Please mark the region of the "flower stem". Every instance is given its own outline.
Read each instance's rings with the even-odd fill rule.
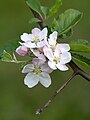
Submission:
[[[45,104],[45,105],[36,111],[36,114],[39,114],[44,111],[44,108],[45,110],[54,99],[57,95],[61,93],[61,92],[68,84],[77,74],[74,72],[68,80],[64,82],[64,84],[54,93],[51,97]]]

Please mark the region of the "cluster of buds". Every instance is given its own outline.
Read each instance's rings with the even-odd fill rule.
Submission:
[[[32,62],[23,67],[22,73],[27,73],[27,74],[24,80],[25,85],[26,85],[30,88],[34,87],[36,85],[40,82],[43,86],[47,88],[48,87],[51,85],[51,79],[49,74],[54,70],[58,69],[62,71],[64,71],[68,70],[68,68],[66,64],[70,62],[71,60],[71,53],[69,52],[70,48],[69,44],[63,43],[57,43],[58,34],[57,31],[54,31],[52,34],[48,35],[48,31],[47,28],[42,29],[44,30],[37,29],[39,28],[34,28],[31,34],[23,33],[23,35],[21,35],[21,38],[22,42],[20,42],[20,46],[16,49],[16,53],[22,56],[28,55],[28,54],[30,51],[33,55]]]

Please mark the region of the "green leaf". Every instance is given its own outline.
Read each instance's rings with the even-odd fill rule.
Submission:
[[[49,10],[49,8],[44,6],[41,6],[41,9],[45,19],[47,18]]]
[[[13,59],[11,55],[7,52],[4,50],[3,53],[2,57],[1,55],[1,60],[5,62],[11,62]]]
[[[54,19],[52,26],[51,25],[52,31],[58,31],[59,35],[60,36],[64,34],[68,34],[67,33],[71,28],[72,30],[72,26],[73,28],[80,20],[82,16],[82,13],[77,10],[72,9],[68,9],[70,10],[67,10],[62,14],[57,18],[59,19]]]
[[[81,63],[82,64],[84,64],[90,67],[90,59],[83,56],[79,54],[73,53],[72,55],[74,59]]]
[[[35,23],[37,23],[41,21],[37,18],[31,18],[31,20],[29,22],[30,24]]]
[[[64,34],[60,36],[59,37],[63,39],[67,38],[71,36],[72,36],[73,32],[73,30],[71,29]]]
[[[75,52],[79,52],[90,53],[90,43],[87,41],[82,39],[78,39],[78,40],[71,41],[70,44],[71,51]]]
[[[4,46],[0,48],[0,60],[1,58],[1,57],[3,53],[4,49],[5,50],[10,53],[16,52],[15,51],[15,50],[19,45],[19,39],[18,38],[16,39],[12,39],[14,40],[10,41],[4,45]]]
[[[55,15],[59,10],[62,5],[62,1],[60,0],[56,0],[56,4],[55,2],[54,6],[51,7],[51,9],[49,9],[48,15],[49,17]]]
[[[42,13],[41,8],[40,2],[37,0],[26,0],[27,5],[34,11],[40,15],[41,16],[42,16],[41,13]]]

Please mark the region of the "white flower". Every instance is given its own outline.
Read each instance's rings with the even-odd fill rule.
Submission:
[[[50,68],[55,70],[56,69],[58,68],[59,70],[64,71],[68,70],[68,68],[65,64],[70,62],[71,60],[71,53],[67,51],[71,50],[70,49],[69,45],[67,44],[58,44],[55,49],[53,53],[52,49],[47,46],[45,46],[43,50],[44,50],[44,55],[49,59],[48,64]]]
[[[48,66],[48,64],[43,62],[43,61],[36,58],[34,58],[32,62],[32,64],[29,64],[24,67],[22,71],[22,73],[27,73],[27,74],[24,80],[25,85],[26,85],[30,88],[34,87],[36,85],[40,82],[43,86],[47,88],[48,87],[51,85],[51,79],[49,75],[49,72],[50,74],[53,70]]]
[[[35,28],[32,30],[32,34],[23,33],[23,35],[21,35],[21,40],[25,43],[23,43],[26,47],[31,48],[39,48],[43,47],[46,43],[45,42],[47,38],[47,28],[42,29],[44,30],[37,29],[39,28]]]

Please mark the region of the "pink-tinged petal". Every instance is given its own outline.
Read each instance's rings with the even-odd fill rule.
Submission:
[[[32,39],[32,35],[31,34],[23,33],[24,34],[20,36],[22,37],[20,37],[22,41],[27,42],[27,41],[31,41]]]
[[[47,28],[45,28],[40,32],[39,37],[40,41],[44,39],[46,39],[47,35],[47,31],[48,33]]]
[[[42,54],[41,54],[38,56],[37,57],[45,62],[46,61],[46,57]]]
[[[46,46],[43,48],[44,54],[49,60],[53,61],[54,57],[53,53],[51,49],[48,47]]]
[[[16,53],[22,56],[25,56],[26,55],[28,51],[27,47],[23,46],[19,46],[16,50]]]
[[[68,69],[69,68],[65,65],[59,63],[55,65],[57,66],[57,68],[62,71],[67,71]]]
[[[54,56],[56,57],[60,57],[60,54],[59,50],[55,49]]]
[[[39,53],[41,52],[38,50],[31,49],[31,50],[35,56],[44,61],[46,61],[46,59],[43,53]]]
[[[35,66],[36,67],[40,67],[46,62],[37,58],[33,58],[32,62]]]
[[[37,43],[37,48],[41,48],[45,46],[46,44],[47,43],[43,40]]]
[[[24,67],[22,70],[22,73],[28,73],[34,70],[34,65],[32,64],[28,64],[25,66]]]
[[[43,40],[45,41],[45,45],[48,47],[52,47],[49,45],[49,43],[47,39]]]
[[[23,45],[29,48],[36,48],[36,44],[31,42],[22,43],[25,44]]]
[[[32,29],[32,34],[35,35],[39,35],[39,34],[41,30],[37,28],[33,28],[35,29]]]
[[[69,44],[59,44],[58,43],[57,48],[61,53],[66,52],[67,52],[71,49],[70,48]]]
[[[69,52],[65,52],[61,54],[60,63],[63,64],[69,63],[71,60],[71,53]]]
[[[51,34],[50,35],[50,39],[48,39],[50,45],[54,45],[55,47],[57,38],[57,32],[55,31]]]
[[[50,73],[54,70],[52,69],[48,66],[48,63],[46,63],[42,65],[41,68],[42,72]]]
[[[39,77],[32,72],[30,73],[28,73],[24,79],[24,84],[28,86],[30,88],[31,88],[38,84],[39,80]]]
[[[42,85],[47,88],[48,87],[51,85],[51,79],[48,73],[46,73],[42,72],[39,77],[39,80]]]
[[[56,70],[57,68],[56,67],[56,63],[51,61],[48,61],[48,64],[51,69]]]

